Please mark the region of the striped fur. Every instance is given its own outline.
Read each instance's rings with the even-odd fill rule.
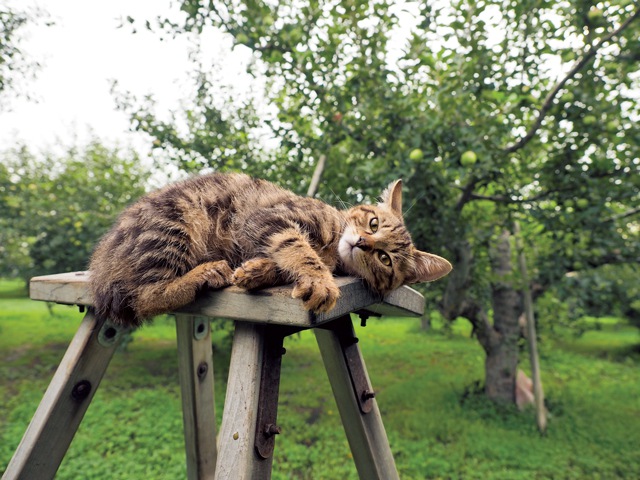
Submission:
[[[91,286],[96,314],[122,324],[137,326],[152,316],[174,310],[190,303],[202,288],[221,288],[233,284],[250,290],[290,282],[294,283],[293,296],[302,300],[308,309],[319,312],[331,310],[340,294],[333,280],[333,273],[346,273],[362,277],[374,291],[384,294],[403,284],[434,280],[452,269],[446,259],[416,251],[402,220],[400,182],[390,185],[379,205],[359,206],[342,212],[318,200],[297,196],[268,182],[243,175],[214,173],[189,179],[166,187],[143,197],[123,212],[114,226],[99,242],[90,263],[92,274]],[[377,228],[372,232],[372,218]]]

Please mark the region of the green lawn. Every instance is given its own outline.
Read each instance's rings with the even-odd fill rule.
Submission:
[[[543,337],[541,348],[543,378],[551,416],[547,436],[538,436],[532,412],[519,413],[512,408],[496,407],[477,395],[464,396],[483,375],[483,353],[463,322],[455,325],[451,335],[436,331],[421,333],[417,319],[371,320],[366,328],[356,327],[401,478],[522,479],[640,478],[640,338],[637,329],[613,321],[577,339],[567,335],[556,338]],[[56,477],[60,479],[174,479],[185,477],[181,411],[178,382],[174,327],[170,318],[162,318],[136,333],[125,351],[117,353]],[[27,300],[17,282],[0,282],[0,473],[9,461],[82,315],[72,307],[54,306],[53,315],[44,303]],[[351,479],[357,476],[312,333],[305,332],[286,340],[278,418],[284,433],[277,437],[273,479]],[[215,344],[216,406],[221,415],[230,345],[218,331]]]

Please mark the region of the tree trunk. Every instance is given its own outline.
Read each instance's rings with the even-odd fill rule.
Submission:
[[[449,275],[440,309],[442,316],[451,322],[458,317],[465,317],[473,325],[473,333],[477,338],[482,347],[487,351],[496,340],[495,334],[484,309],[478,301],[468,295],[471,284],[472,256],[471,247],[468,242],[462,242],[452,246],[454,268]]]
[[[511,281],[512,269],[509,231],[505,231],[498,237],[496,246],[491,250],[491,264],[495,280],[491,286],[494,320],[492,325],[485,309],[480,302],[468,295],[471,285],[472,256],[470,244],[463,242],[452,246],[454,268],[449,277],[440,309],[443,316],[451,321],[458,317],[465,317],[472,325],[474,334],[485,351],[485,393],[492,400],[498,402],[515,403],[515,386],[518,358],[518,350],[517,346],[519,335],[518,318],[521,310],[520,298]]]
[[[518,318],[521,311],[520,298],[511,281],[513,272],[511,258],[510,235],[509,231],[504,231],[499,237],[496,245],[491,254],[491,263],[495,280],[491,285],[494,316],[493,329],[496,333],[499,341],[493,342],[487,350],[485,365],[485,391],[488,397],[497,402],[515,403],[515,393],[518,358],[518,347],[519,331]]]

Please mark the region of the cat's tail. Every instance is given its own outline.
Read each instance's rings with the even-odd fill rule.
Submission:
[[[131,327],[135,327],[140,326],[142,322],[138,317],[133,306],[134,300],[132,289],[127,287],[123,282],[119,281],[110,282],[106,281],[101,282],[97,279],[90,284],[93,297],[93,302],[96,318],[107,319],[116,324]]]

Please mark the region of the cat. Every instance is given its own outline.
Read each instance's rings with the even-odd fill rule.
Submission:
[[[96,315],[122,325],[139,326],[155,315],[173,311],[193,301],[201,289],[218,289],[232,285],[251,290],[293,282],[292,297],[301,299],[306,309],[316,312],[328,312],[335,306],[339,293],[333,273],[359,276],[373,291],[383,295],[402,285],[435,280],[447,274],[453,268],[444,258],[417,250],[403,222],[401,180],[395,181],[385,190],[379,204],[357,206],[341,211],[316,199],[298,196],[269,182],[242,174],[212,173],[187,179],[148,194],[124,210],[112,228],[98,243],[90,261],[91,278],[90,285]]]

